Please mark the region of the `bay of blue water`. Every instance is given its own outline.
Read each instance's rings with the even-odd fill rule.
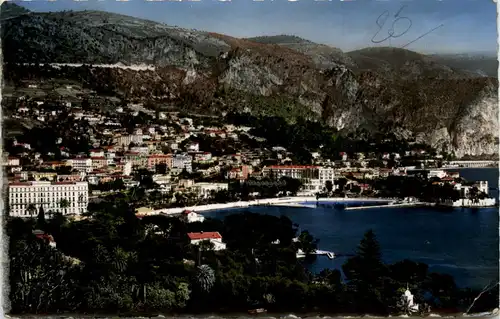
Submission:
[[[384,261],[390,263],[405,259],[426,263],[430,266],[429,270],[453,275],[458,286],[481,288],[493,280],[497,280],[499,276],[499,219],[498,208],[437,210],[432,208],[375,208],[345,211],[322,206],[315,208],[275,207],[255,207],[209,212],[203,214],[208,217],[223,218],[229,214],[247,211],[278,216],[285,215],[300,226],[300,230],[307,230],[320,240],[318,249],[333,251],[338,254],[347,254],[354,253],[364,233],[369,229],[373,229],[380,243]],[[498,188],[498,169],[462,169],[461,174],[464,178],[472,180],[488,180],[490,187]],[[306,266],[315,273],[327,268],[340,269],[347,257],[339,257],[331,260],[320,255],[315,262]],[[498,190],[489,193],[498,198]]]

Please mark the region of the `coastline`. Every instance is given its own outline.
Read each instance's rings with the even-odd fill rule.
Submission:
[[[342,197],[320,198],[317,199],[313,196],[299,196],[295,197],[276,198],[234,202],[181,207],[153,210],[143,215],[156,215],[160,214],[169,215],[177,215],[187,210],[196,213],[200,213],[218,210],[245,208],[253,206],[287,207],[296,208],[315,208],[317,203],[358,203],[363,202],[380,203],[380,205],[359,206],[347,207],[346,210],[351,210],[377,208],[419,207],[454,208],[466,207],[471,208],[484,208],[495,207],[498,205],[469,206],[437,205],[433,203],[419,202],[421,201],[412,202],[396,203],[397,199],[387,198],[346,198]]]
[[[155,210],[146,214],[148,215],[161,214],[173,215],[171,214],[179,214],[186,210],[196,212],[194,213],[199,213],[216,210],[240,208],[246,208],[252,206],[279,206],[302,207],[307,207],[307,203],[304,206],[299,203],[334,202],[375,202],[386,203],[388,204],[395,199],[373,198],[346,198],[342,197],[322,198],[317,199],[313,196],[298,196],[296,197],[292,197],[276,198],[234,202],[218,204],[212,204],[196,206],[180,207],[156,210]]]

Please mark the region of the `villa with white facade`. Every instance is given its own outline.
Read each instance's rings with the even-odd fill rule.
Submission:
[[[187,210],[182,213],[182,217],[185,221],[189,223],[198,222],[203,222],[205,219],[205,217],[192,211],[189,211]]]
[[[188,237],[191,245],[198,245],[200,242],[205,241],[210,241],[214,246],[214,250],[216,251],[221,250],[225,250],[226,248],[226,244],[222,241],[222,237],[220,233],[218,232],[202,232],[196,233],[192,232],[187,234]]]

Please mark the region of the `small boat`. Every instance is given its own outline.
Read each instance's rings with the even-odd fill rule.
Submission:
[[[248,313],[251,314],[257,314],[266,313],[267,311],[266,309],[262,308],[258,308],[256,309],[248,310]]]

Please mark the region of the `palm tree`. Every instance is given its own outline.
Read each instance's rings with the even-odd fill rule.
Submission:
[[[33,216],[37,211],[37,209],[35,205],[34,204],[30,204],[27,206],[27,210],[31,217],[33,217]]]
[[[70,204],[69,200],[68,200],[64,198],[60,200],[59,203],[60,208],[63,209],[65,214],[67,214],[67,210],[66,210],[70,205]]]
[[[201,290],[202,291],[207,293],[210,292],[210,291],[213,286],[215,282],[215,275],[214,271],[210,266],[206,265],[202,265],[197,267],[197,271],[195,279],[195,281],[197,285]]]

